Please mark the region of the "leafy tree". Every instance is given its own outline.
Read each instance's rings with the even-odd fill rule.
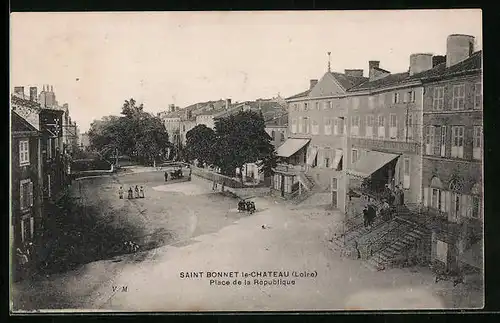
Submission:
[[[244,111],[237,114],[216,120],[215,127],[216,139],[214,164],[220,168],[222,173],[230,176],[234,175],[236,168],[240,168],[247,163],[257,163],[263,166],[263,170],[266,176],[271,175],[271,168],[275,166],[276,162],[276,157],[274,147],[271,143],[271,139],[265,130],[265,122],[261,114],[251,111]]]
[[[121,117],[117,116],[104,117],[102,120],[94,121],[91,125],[89,132],[89,136],[91,147],[105,156],[109,158],[117,152],[122,155],[127,155],[138,161],[148,163],[154,162],[158,157],[163,158],[166,154],[166,149],[169,147],[168,134],[160,118],[154,116],[144,111],[143,105],[136,106],[136,102],[133,98],[129,100],[126,100],[122,108]]]
[[[186,133],[186,156],[188,160],[192,160],[196,159],[201,164],[205,163],[209,164],[213,164],[215,159],[215,140],[216,136],[214,131],[206,126],[201,124],[190,130]]]

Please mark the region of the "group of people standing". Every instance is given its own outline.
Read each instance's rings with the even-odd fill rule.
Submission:
[[[385,184],[383,195],[380,205],[376,206],[372,203],[370,203],[371,198],[367,196],[369,203],[363,208],[363,218],[365,227],[372,225],[377,215],[381,216],[383,220],[388,220],[391,216],[391,214],[396,206],[404,205],[404,191],[401,184],[397,185],[394,189],[391,189],[388,184]]]
[[[140,198],[144,198],[145,197],[144,193],[144,189],[143,186],[140,186],[140,188],[136,185],[134,189],[131,187],[130,186],[127,192],[128,194],[128,199]],[[122,186],[121,185],[118,192],[119,194],[119,199],[123,199],[124,197],[124,191]]]

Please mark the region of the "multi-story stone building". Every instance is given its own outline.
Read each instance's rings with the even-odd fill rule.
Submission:
[[[38,245],[39,231],[42,217],[43,185],[40,133],[37,128],[37,120],[31,119],[32,124],[17,114],[16,111],[11,111],[11,192],[11,225],[12,247],[14,252],[18,249],[25,254],[30,244]],[[19,274],[23,268],[19,258],[15,256],[19,253],[13,252],[14,277],[17,279]]]
[[[328,71],[320,80],[311,80],[309,89],[286,99],[289,106],[289,138],[278,149],[277,154],[282,163],[276,169],[272,188],[284,197],[300,193],[302,189],[309,190],[314,186],[325,191],[332,189],[331,202],[336,205],[337,198],[336,183],[337,175],[335,171],[341,169],[345,137],[345,126],[344,119],[346,115],[347,103],[347,90],[368,80],[363,75],[363,70],[357,69],[351,69],[341,73]]]
[[[58,211],[55,204],[70,183],[70,176],[69,171],[70,160],[64,152],[61,127],[64,111],[56,108],[42,107],[32,94],[29,100],[23,93],[23,87],[16,87],[14,93],[11,97],[12,135],[13,144],[12,149],[12,183],[13,233],[15,244],[28,241],[34,243],[34,251],[46,245],[46,239],[50,239],[50,235],[45,234],[53,226],[58,224],[50,222],[54,218],[50,215]],[[34,254],[32,260],[36,261],[38,255]],[[30,90],[30,94],[36,91]]]
[[[432,259],[453,269],[466,264],[481,268],[482,244],[483,185],[482,166],[483,154],[482,51],[474,52],[474,37],[466,35],[449,35],[447,42],[446,62],[437,66],[422,80],[424,84],[424,102],[423,121],[424,129],[422,182],[423,192],[423,202],[431,214],[442,220],[437,222],[432,235]],[[470,253],[473,248],[478,249]],[[470,256],[475,253],[476,258]]]
[[[386,184],[392,189],[399,185],[404,189],[404,198],[406,203],[420,203],[422,198],[421,187],[421,174],[422,170],[421,145],[422,134],[421,129],[423,105],[423,87],[418,77],[425,71],[432,69],[432,54],[413,54],[410,58],[410,67],[408,72],[392,74],[388,71],[381,69],[378,61],[369,61],[370,70],[368,81],[349,90],[347,117],[347,126],[348,136],[346,142],[348,152],[345,157],[345,161],[348,177],[344,177],[344,184],[349,188],[343,193],[350,191],[362,191],[365,195],[375,198],[380,198],[383,194]],[[349,211],[353,214],[361,213],[351,205]],[[343,203],[344,208],[349,204]]]
[[[395,74],[379,70],[377,62],[370,62],[370,80],[349,90],[348,121],[346,145],[348,152],[345,157],[347,173],[344,192],[355,191],[380,201],[382,196],[379,192],[387,184],[391,189],[398,184],[404,189],[404,203],[411,211],[418,210],[412,220],[418,222],[421,232],[430,232],[422,237],[424,245],[430,245],[430,254],[427,258],[434,263],[452,271],[467,266],[482,268],[482,151],[482,52],[473,52],[474,37],[465,35],[450,35],[447,40],[447,51],[445,57],[428,54],[415,54],[410,56],[410,67],[408,72]],[[346,211],[354,208],[348,193],[342,197]],[[377,76],[371,71],[382,72]]]

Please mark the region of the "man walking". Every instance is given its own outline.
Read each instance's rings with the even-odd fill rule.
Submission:
[[[123,193],[123,188],[121,185],[118,192],[119,194],[119,199],[123,199],[123,195],[124,191]]]

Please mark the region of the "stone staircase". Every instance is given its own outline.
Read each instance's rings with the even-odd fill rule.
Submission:
[[[424,230],[414,225],[408,224],[403,228],[401,228],[399,237],[393,240],[385,241],[384,242],[385,247],[375,253],[362,263],[367,268],[373,271],[378,271],[383,270],[393,265],[395,261],[402,257],[405,251],[415,246],[420,240],[424,238],[425,234]]]
[[[306,191],[310,191],[313,189],[314,185],[314,180],[304,172],[299,172],[297,175],[297,177],[299,181],[302,186]]]

